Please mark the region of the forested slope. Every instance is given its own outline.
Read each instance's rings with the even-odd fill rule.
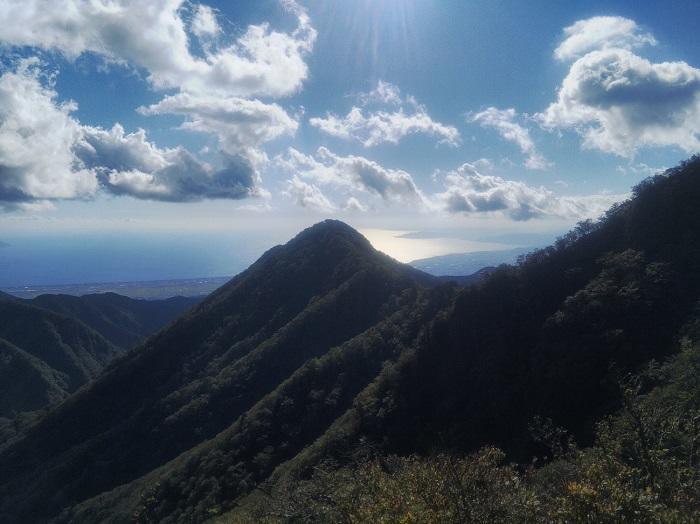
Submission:
[[[45,294],[26,301],[34,305],[67,316],[76,318],[99,333],[113,344],[124,349],[129,349],[141,343],[148,337],[175,319],[187,310],[202,300],[200,297],[183,297],[179,296],[160,300],[140,300],[113,293],[101,293],[78,296],[55,294]]]
[[[0,371],[4,379],[0,384],[4,392],[0,417],[11,418],[18,413],[42,408],[51,403],[61,400],[98,375],[107,363],[119,354],[119,350],[96,332],[75,319],[33,306],[8,296],[0,297],[0,339],[5,339],[1,349]]]
[[[41,522],[54,518],[66,522],[201,522],[221,514],[224,521],[275,519],[357,522],[381,513],[332,516],[328,505],[312,511],[314,500],[343,502],[343,493],[360,493],[370,485],[378,504],[354,507],[382,509],[382,486],[404,486],[417,497],[435,495],[428,473],[441,474],[440,459],[462,461],[466,492],[481,485],[474,498],[461,495],[458,511],[444,520],[457,523],[467,518],[523,521],[601,517],[621,521],[640,515],[654,522],[654,510],[683,522],[697,504],[690,494],[697,480],[694,450],[683,483],[673,488],[658,475],[673,472],[676,454],[664,463],[660,451],[670,437],[692,448],[692,421],[672,422],[680,433],[660,433],[655,441],[639,444],[639,424],[661,419],[638,396],[648,394],[649,386],[677,392],[690,378],[678,370],[697,361],[693,343],[700,295],[700,160],[693,159],[636,187],[633,198],[611,209],[600,221],[583,223],[551,247],[531,253],[516,266],[503,266],[466,288],[440,282],[377,253],[355,230],[332,220],[306,230],[284,246],[271,249],[259,261],[139,349],[113,364],[102,377],[67,401],[0,454],[0,513],[6,521]],[[586,450],[563,458],[564,443],[556,453],[564,461],[519,479],[520,469],[502,465],[503,458],[529,464],[533,456],[551,455],[552,440],[541,435],[566,436]],[[635,379],[649,384],[627,395],[629,376],[645,377],[651,361],[669,359],[665,378]],[[395,457],[392,467],[357,460],[357,450],[369,449],[374,457]],[[401,515],[402,499],[396,496],[383,518],[407,518],[419,505]],[[617,411],[612,434],[596,424]],[[328,472],[326,490],[318,484],[321,463]],[[687,409],[697,409],[696,395],[691,391]]]
[[[98,380],[57,408],[0,457],[0,468],[8,472],[0,487],[3,514],[9,519],[40,520],[56,515],[60,509],[145,474],[234,424],[245,424],[246,413],[312,362],[402,310],[410,313],[435,279],[376,252],[360,234],[340,222],[327,221],[301,233],[286,245],[272,249],[257,262],[171,326],[111,366]],[[378,345],[379,359],[392,355],[392,346]],[[310,423],[319,424],[311,436],[324,428],[324,418],[310,418]],[[360,363],[374,370],[382,362]],[[332,416],[343,412],[341,399]],[[363,385],[350,381],[351,392]],[[19,483],[32,488],[17,491]],[[79,419],[90,424],[76,424]]]

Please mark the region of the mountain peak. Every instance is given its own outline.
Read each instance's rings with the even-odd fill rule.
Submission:
[[[364,238],[359,232],[349,225],[342,221],[335,219],[326,219],[311,226],[301,231],[295,238],[321,234],[334,234],[357,238]]]
[[[352,243],[356,248],[364,250],[375,251],[369,241],[361,234],[356,230],[347,224],[339,220],[331,219],[327,219],[303,230],[287,243],[288,246],[293,246],[310,243],[317,244],[325,244],[338,241],[339,240]]]

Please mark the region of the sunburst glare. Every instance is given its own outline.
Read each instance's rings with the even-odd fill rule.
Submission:
[[[321,8],[322,16],[327,17],[329,28],[345,27],[344,37],[347,54],[345,64],[357,69],[366,68],[376,71],[382,60],[386,58],[387,47],[391,47],[396,59],[406,60],[410,59],[413,43],[412,34],[416,25],[419,0],[351,0],[340,2],[327,2]]]

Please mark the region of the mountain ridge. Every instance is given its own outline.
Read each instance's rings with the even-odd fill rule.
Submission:
[[[379,253],[348,226],[332,221],[307,229],[286,244],[269,250],[254,264],[138,349],[111,364],[103,375],[47,415],[0,454],[0,469],[9,473],[0,483],[0,521],[47,522],[202,522],[222,515],[224,521],[250,521],[259,500],[290,482],[309,477],[320,463],[343,464],[359,445],[368,445],[384,454],[468,453],[486,445],[500,445],[511,459],[527,464],[540,448],[529,430],[532,419],[540,416],[565,429],[583,446],[591,444],[596,423],[617,409],[622,402],[618,378],[674,353],[686,325],[697,317],[700,292],[700,158],[694,158],[635,187],[633,198],[610,209],[600,221],[582,222],[552,246],[531,253],[517,266],[501,266],[474,284],[462,287],[435,279]],[[77,420],[90,420],[89,427],[71,423]]]
[[[58,464],[64,460],[63,476],[80,463],[70,448],[78,446],[112,464],[111,474],[87,473],[91,481],[62,488],[63,496],[94,495],[119,483],[129,481],[162,463],[226,428],[301,366],[378,323],[392,313],[415,302],[423,286],[437,283],[433,278],[374,250],[366,239],[345,224],[330,220],[306,230],[284,245],[270,249],[258,261],[175,322],[168,330],[158,333],[142,347],[109,366],[100,378],[48,415],[26,438],[14,444],[0,460],[6,469],[27,474],[34,466],[26,463],[25,450],[32,449],[32,462],[43,470],[47,461],[54,464],[53,474],[60,476]],[[78,417],[92,421],[89,431],[63,424],[61,419]],[[37,505],[26,504],[24,518],[46,518],[32,513]],[[115,460],[115,449],[130,452],[131,458]],[[44,503],[46,508],[62,506],[49,495]],[[144,439],[141,427],[159,428]],[[114,398],[106,415],[102,398]],[[51,493],[55,480],[40,482]],[[47,432],[59,437],[49,442],[43,439]],[[284,360],[276,357],[284,347]]]
[[[133,299],[116,293],[109,293],[90,294],[78,296],[59,294],[44,294],[31,299],[26,299],[28,303],[57,313],[76,318],[102,335],[115,345],[125,350],[129,349],[141,343],[149,336],[170,322],[186,310],[199,302],[202,298],[177,296],[166,299],[152,300]]]
[[[179,297],[163,301],[142,301],[114,294],[87,295],[79,297],[66,295],[44,295],[30,300],[22,299],[6,294],[0,294],[0,312],[4,318],[0,329],[0,339],[5,341],[0,348],[3,395],[0,417],[8,420],[20,415],[46,408],[63,400],[81,386],[97,377],[114,358],[141,342],[199,300]]]

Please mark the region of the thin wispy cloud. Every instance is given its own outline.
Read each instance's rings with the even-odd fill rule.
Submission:
[[[514,108],[504,109],[499,109],[495,107],[488,107],[488,108],[475,114],[469,116],[469,120],[479,124],[483,127],[495,129],[500,134],[502,138],[517,145],[520,150],[526,157],[524,165],[529,169],[542,170],[552,167],[552,163],[546,160],[544,156],[538,151],[528,129],[517,121],[518,115]]]

